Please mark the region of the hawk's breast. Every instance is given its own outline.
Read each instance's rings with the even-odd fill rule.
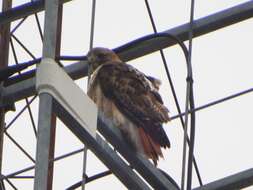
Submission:
[[[105,97],[100,86],[99,82],[94,78],[93,79],[88,90],[88,94],[91,99],[97,104],[99,110],[103,112],[106,117],[111,120],[114,126],[120,129],[127,138],[139,153],[144,154],[143,145],[142,145],[138,130],[138,126],[137,128],[134,123],[131,121],[125,116],[120,111],[116,106],[113,101],[112,101]]]

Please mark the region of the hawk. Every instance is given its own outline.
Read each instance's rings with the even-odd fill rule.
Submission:
[[[90,50],[87,56],[91,77],[88,89],[88,95],[97,105],[99,110],[103,112],[106,117],[110,119],[115,127],[119,128],[123,135],[136,151],[150,159],[157,165],[158,158],[163,156],[161,148],[170,148],[170,142],[161,124],[168,122],[170,119],[168,114],[168,110],[163,104],[162,98],[158,92],[161,82],[153,77],[147,76],[132,66],[121,61],[119,57],[112,50],[105,48],[97,47]]]

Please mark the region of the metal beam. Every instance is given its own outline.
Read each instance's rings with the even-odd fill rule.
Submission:
[[[252,0],[241,4],[224,10],[210,15],[199,19],[195,20],[193,26],[193,37],[197,37],[206,34],[242,21],[253,17],[253,2]],[[128,46],[131,42],[122,46],[114,49],[118,53],[122,60],[127,61],[140,57],[171,46],[175,45],[175,41],[171,39],[164,37],[159,37],[161,38],[156,38],[137,44],[133,46]],[[164,31],[164,33],[173,34],[171,35],[177,36],[180,40],[184,41],[188,40],[188,33],[190,25],[189,23],[186,23],[171,29]],[[25,72],[21,78],[27,79],[34,76],[34,70],[25,74]],[[80,75],[76,75],[76,79],[87,75],[87,70],[82,72],[77,70],[75,71]],[[18,77],[13,77],[13,82],[18,81]],[[73,68],[70,69],[74,71],[79,66],[75,67],[73,64]],[[76,64],[82,64],[81,62]]]
[[[24,4],[17,7],[15,7],[8,11],[2,12],[0,14],[0,25],[12,22],[21,18],[32,15],[32,14],[37,13],[44,10],[45,8],[44,4],[44,0],[40,0],[38,1],[34,1],[27,3]],[[60,0],[61,5],[62,4],[68,2],[73,0]]]
[[[253,17],[253,1],[251,0],[241,4],[224,10],[210,15],[196,20],[193,23],[193,37],[197,37],[217,30],[231,25]],[[123,53],[119,55],[126,61],[140,57],[161,49],[169,47],[175,45],[175,41],[165,37],[163,38],[153,39],[139,44],[125,51],[125,48],[123,47],[116,48],[116,50],[123,51]],[[182,41],[186,41],[189,37],[188,33],[190,28],[190,23],[187,23],[163,32],[166,33],[171,34],[178,37]]]
[[[200,187],[193,189],[196,190],[236,190],[240,189],[253,185],[253,167],[252,169],[246,170],[242,172],[232,175],[216,181],[212,182]]]
[[[79,139],[84,144],[106,165],[119,179],[128,189],[134,189],[138,190],[150,189],[134,171],[117,155],[115,151],[113,151],[111,147],[98,135],[95,138],[80,125],[59,103],[55,100],[53,105],[54,111],[57,115],[66,125]]]
[[[36,163],[35,172],[34,189],[37,190],[41,189],[45,189],[52,190],[53,167],[53,163],[48,161],[54,157],[55,130],[56,121],[56,117],[52,111],[52,97],[48,94],[42,93],[38,95],[40,99],[39,108],[38,135],[37,145],[36,152]],[[57,36],[57,32],[60,26],[58,16],[62,17],[59,13],[59,0],[45,0],[45,21],[44,28],[43,51],[43,58],[50,58],[55,59],[55,54],[60,52],[60,46],[57,46],[57,37],[59,43],[59,37]],[[45,64],[42,61],[41,64]]]
[[[2,25],[0,27],[0,69],[1,69],[8,66],[9,49],[10,31],[10,24],[6,23],[8,24]],[[5,108],[1,108],[0,111],[0,173],[2,176],[2,172],[3,154],[3,147],[4,139],[5,119]],[[2,3],[2,11],[6,11],[12,8],[12,0],[3,0]],[[3,84],[1,81],[0,83],[0,100],[2,101],[2,95],[4,88],[3,89]],[[0,184],[0,190],[5,189],[3,181],[1,179]]]
[[[222,11],[197,20],[194,23],[193,32],[195,37],[209,33],[221,28],[244,20],[253,17],[253,0],[242,4]],[[122,46],[115,49],[115,50],[120,51],[119,54],[124,61],[128,61],[138,57],[143,56],[163,48],[168,47],[175,45],[175,42],[166,38],[157,38],[142,43],[127,49]],[[19,82],[17,77],[12,77],[14,78],[9,81],[13,80],[15,84],[6,87],[4,97],[5,103],[13,101],[17,101],[22,99],[28,96],[35,94],[34,79],[26,79],[34,76],[35,71],[29,71],[21,76],[27,80]],[[81,61],[71,65],[65,68],[69,75],[74,79],[78,79],[82,77],[87,76],[87,68],[85,61]],[[189,23],[168,30],[164,33],[169,33],[174,35],[178,37],[182,40],[187,40],[188,38],[187,32],[189,28]]]
[[[55,46],[55,57],[60,56],[61,48],[61,43],[62,25],[63,6],[61,3],[58,7],[58,10],[56,31],[55,31],[57,35],[56,37]],[[51,132],[50,139],[49,156],[48,160],[52,160],[54,159],[55,149],[55,142],[56,130],[56,126],[57,122],[56,115],[53,113],[51,117],[51,129],[50,134]],[[52,190],[53,179],[54,167],[54,162],[49,162],[48,171],[48,186],[47,190]]]
[[[39,109],[38,130],[38,135],[36,153],[35,177],[34,184],[34,190],[40,190],[47,189],[48,185],[48,165],[50,140],[51,128],[52,104],[53,98],[49,95],[44,93],[40,95]]]
[[[117,128],[114,128],[113,125],[110,120],[106,119],[100,112],[99,116],[98,125],[98,130],[116,149],[120,154],[124,156],[124,157],[139,174],[155,189],[164,189],[177,190],[179,189],[174,181],[172,181],[164,176],[158,169],[145,158],[142,155],[138,155],[126,144],[124,139],[121,134]]]
[[[253,17],[253,0],[247,2],[224,10],[210,15],[196,20],[194,21],[193,32],[194,36],[192,37],[197,37],[217,30],[231,25]],[[165,48],[175,45],[175,41],[162,36],[161,38],[157,38],[149,40],[134,46],[129,47],[129,44],[126,44],[115,49],[118,53],[122,60],[127,61],[140,57],[159,50]],[[186,23],[171,29],[164,31],[164,33],[172,34],[176,36],[183,41],[188,40],[188,33],[190,24]],[[87,75],[87,70],[83,71],[78,71],[79,67],[72,64],[73,68],[68,68],[73,71],[75,70],[74,74],[77,78],[76,79]],[[31,71],[27,73],[24,73],[21,78],[27,79],[34,76],[35,71]],[[18,77],[13,77],[13,82],[18,81]],[[76,64],[83,64],[82,62]],[[76,72],[79,75],[75,75]],[[79,57],[82,58],[82,56]]]

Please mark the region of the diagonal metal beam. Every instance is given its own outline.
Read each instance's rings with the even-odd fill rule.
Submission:
[[[38,1],[34,1],[27,3],[24,4],[17,7],[15,7],[8,11],[2,12],[0,14],[0,25],[12,22],[13,21],[17,20],[24,17],[29,16],[33,14],[44,10],[45,9],[44,0],[40,0]],[[68,2],[73,0],[60,0],[61,5],[62,4]]]
[[[197,37],[217,30],[231,25],[253,17],[253,0],[247,2],[224,10],[210,15],[196,20],[194,21],[193,32],[194,36],[192,37]],[[144,42],[139,44],[129,45],[129,43],[119,47],[115,49],[119,54],[124,61],[128,61],[136,58],[142,56],[152,53],[161,49],[175,45],[175,41],[165,37],[163,38],[155,38]],[[164,33],[168,33],[176,36],[183,41],[188,40],[188,34],[190,23],[186,23],[171,29],[164,31]],[[34,71],[27,73],[27,78],[34,76]],[[86,71],[81,74],[82,75],[76,76],[79,78],[87,74]],[[81,60],[84,57],[79,56]],[[13,79],[17,81],[15,77]],[[75,66],[72,67],[75,69]],[[79,73],[80,74],[80,70]]]
[[[175,190],[179,189],[177,186],[176,182],[172,181],[168,179],[156,168],[146,159],[142,156],[135,153],[131,149],[126,143],[119,130],[116,129],[111,122],[111,121],[105,118],[102,113],[99,114],[98,125],[98,130],[119,152],[131,165],[154,189],[166,189]]]
[[[200,36],[216,30],[244,20],[253,17],[253,1],[251,1],[244,3],[228,9],[222,11],[197,20],[194,23],[193,31],[194,33],[194,37]],[[20,100],[24,98],[35,94],[35,81],[34,76],[35,72],[34,70],[23,74],[21,78],[26,79],[18,83],[20,78],[14,77],[6,82],[13,84],[5,88],[4,97],[4,102],[6,103]],[[154,39],[147,41],[131,47],[128,46],[128,44],[115,49],[115,50],[119,51],[119,55],[124,61],[128,61],[138,57],[143,56],[166,47],[173,46],[175,42],[170,40],[167,38],[154,38]],[[82,77],[87,76],[87,67],[85,61],[81,61],[71,65],[65,68],[68,74],[74,79],[78,79]],[[179,37],[182,40],[187,40],[188,36],[187,34],[189,27],[189,22],[180,26],[173,28],[164,32],[169,33]],[[0,107],[2,106],[0,102]]]
[[[14,172],[3,176],[4,175],[0,175],[0,180],[3,180],[7,178],[12,178],[23,173],[33,170],[35,167],[35,165],[31,165],[33,166],[30,166],[20,170]],[[83,148],[76,150],[60,156],[56,157],[52,160],[49,161],[51,162],[55,162],[63,159],[77,154],[83,151]]]
[[[253,185],[253,168],[246,170],[230,176],[224,178],[207,184],[201,187],[196,188],[193,190],[236,190],[244,188]]]
[[[224,10],[196,20],[194,21],[193,28],[193,32],[194,36],[192,37],[197,37],[217,30],[231,25],[253,17],[253,1],[251,0],[241,4]],[[128,61],[154,52],[171,46],[175,45],[175,41],[165,37],[163,38],[155,38],[138,44],[130,45],[131,42],[115,49],[119,55],[124,61]],[[189,23],[186,23],[171,29],[164,31],[164,33],[168,33],[176,36],[183,41],[188,40],[188,33],[190,25]],[[76,65],[72,65],[69,69],[73,71],[74,79],[77,79],[87,75],[87,70],[77,70],[83,68]],[[34,76],[35,71],[31,71],[26,73],[21,77],[25,79],[30,78]],[[20,80],[16,77],[13,77],[10,81],[6,82],[12,84]],[[79,56],[80,59],[84,58],[84,56]],[[83,64],[82,62],[75,64]]]
[[[150,189],[144,181],[125,163],[107,143],[98,135],[95,138],[88,132],[74,119],[72,115],[67,112],[55,99],[53,105],[53,109],[56,114],[77,137],[83,143],[115,174],[128,189],[134,189],[138,190]],[[164,188],[167,189],[169,188]]]
[[[251,0],[250,1],[243,3],[233,7],[229,8],[199,19],[196,19],[193,23],[193,37],[197,37],[217,30],[231,25],[253,17],[253,1]],[[126,61],[137,58],[170,46],[175,45],[175,41],[167,38],[160,38],[156,39],[152,39],[139,44],[133,47],[128,49],[126,44],[127,49],[124,47],[120,47],[115,50],[120,51],[118,52],[124,51],[119,55]],[[189,38],[188,34],[190,27],[190,23],[186,23],[180,26],[164,31],[164,33],[168,33],[178,37],[181,41],[185,41]]]

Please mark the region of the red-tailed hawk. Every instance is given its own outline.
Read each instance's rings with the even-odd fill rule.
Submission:
[[[168,109],[164,105],[161,97],[158,92],[160,81],[152,77],[148,77],[133,67],[121,61],[119,57],[111,50],[104,48],[94,48],[87,55],[90,71],[92,75],[89,86],[88,93],[90,97],[97,105],[99,110],[103,112],[105,116],[112,120],[113,124],[120,129],[137,152],[153,160],[154,164],[157,165],[158,158],[163,156],[161,148],[170,147],[170,142],[161,124],[169,121]]]

